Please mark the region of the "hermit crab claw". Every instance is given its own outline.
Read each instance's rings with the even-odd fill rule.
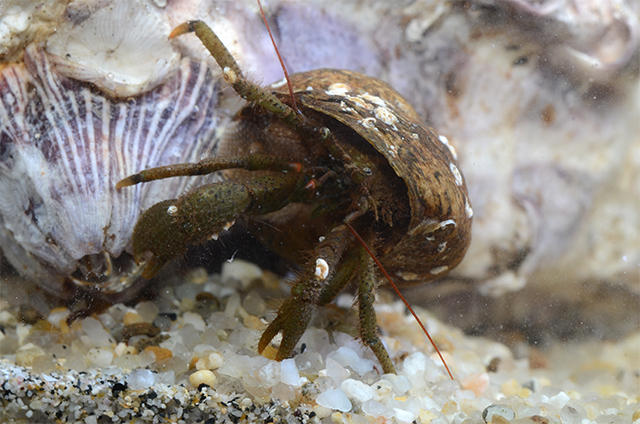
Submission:
[[[297,343],[305,331],[311,318],[315,305],[301,300],[297,298],[293,297],[286,300],[279,309],[277,317],[274,319],[263,333],[258,344],[258,350],[261,354],[278,332],[282,332],[282,338],[275,359],[279,361],[290,357]]]
[[[133,250],[135,261],[144,266],[141,276],[147,279],[152,278],[166,262],[186,250],[186,241],[179,222],[175,216],[175,199],[157,203],[143,214],[134,228],[133,239]]]

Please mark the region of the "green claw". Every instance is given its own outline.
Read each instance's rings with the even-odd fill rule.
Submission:
[[[279,361],[290,357],[297,343],[304,333],[308,325],[316,306],[310,303],[300,301],[300,300],[294,297],[286,300],[280,308],[277,317],[274,319],[263,333],[258,344],[258,351],[261,353],[278,333],[282,331],[282,339],[276,355],[275,359]]]

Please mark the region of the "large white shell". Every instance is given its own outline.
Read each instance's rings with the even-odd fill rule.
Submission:
[[[176,73],[160,86],[137,97],[124,100],[110,99],[90,85],[64,77],[54,70],[48,54],[33,45],[26,50],[24,63],[7,66],[0,74],[0,217],[0,245],[9,262],[22,274],[36,280],[51,291],[59,290],[61,279],[73,273],[82,258],[104,252],[115,258],[121,255],[129,243],[132,230],[140,211],[160,200],[175,197],[187,189],[188,179],[172,179],[114,191],[117,181],[144,168],[178,162],[196,161],[213,154],[218,140],[214,135],[219,120],[214,110],[218,100],[216,83],[208,67],[201,62],[183,59]]]

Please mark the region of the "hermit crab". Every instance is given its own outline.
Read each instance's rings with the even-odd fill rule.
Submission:
[[[225,79],[248,104],[237,113],[231,138],[216,157],[202,161],[145,169],[118,182],[117,188],[169,177],[207,174],[225,171],[225,180],[201,186],[180,197],[157,203],[142,214],[133,231],[133,252],[145,278],[153,277],[167,261],[185,252],[188,246],[213,238],[242,219],[257,236],[285,258],[302,264],[289,296],[259,340],[258,351],[263,351],[279,332],[283,334],[275,359],[289,357],[316,309],[328,303],[351,282],[356,282],[361,339],[374,352],[385,372],[394,372],[394,365],[378,336],[373,304],[377,282],[376,261],[385,274],[397,277],[402,285],[422,283],[443,275],[459,263],[469,245],[472,214],[464,179],[456,164],[456,152],[445,137],[423,124],[411,105],[384,82],[352,71],[324,69],[298,73],[265,89],[249,81],[215,33],[203,21],[189,21],[175,28],[169,38],[193,31],[217,61]]]

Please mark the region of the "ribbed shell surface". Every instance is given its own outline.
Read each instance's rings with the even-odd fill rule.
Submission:
[[[0,72],[0,211],[0,246],[8,259],[20,273],[42,281],[42,285],[55,292],[58,279],[73,272],[79,259],[87,255],[105,252],[116,258],[128,247],[134,225],[141,211],[158,201],[174,197],[186,191],[191,183],[202,184],[202,179],[175,178],[116,191],[115,183],[122,178],[146,168],[172,163],[196,161],[215,154],[218,138],[215,133],[221,119],[216,113],[218,92],[214,78],[204,62],[183,59],[177,72],[159,87],[134,98],[115,100],[104,95],[89,84],[66,78],[56,72],[48,55],[35,45],[26,50],[24,63],[6,66]]]

